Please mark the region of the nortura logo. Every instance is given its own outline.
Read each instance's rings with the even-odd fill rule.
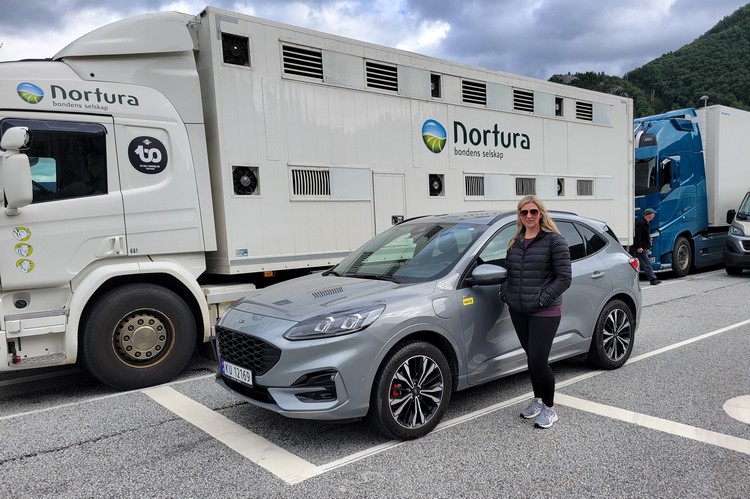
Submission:
[[[429,150],[430,150],[434,153],[438,153],[442,151],[446,144],[447,134],[445,127],[437,121],[432,119],[427,119],[422,126],[422,135],[424,142]]]
[[[18,95],[25,101],[31,104],[35,104],[40,102],[44,97],[44,91],[38,86],[28,82],[23,82],[18,85],[17,90]]]

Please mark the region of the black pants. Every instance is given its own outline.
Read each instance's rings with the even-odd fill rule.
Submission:
[[[547,407],[552,407],[554,403],[555,380],[554,375],[549,365],[549,356],[554,338],[562,317],[543,317],[521,314],[510,311],[510,316],[522,347],[526,353],[529,372],[535,397],[540,398]]]

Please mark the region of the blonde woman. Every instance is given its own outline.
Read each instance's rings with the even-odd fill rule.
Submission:
[[[509,313],[520,342],[527,356],[528,368],[535,397],[521,413],[521,417],[528,419],[535,418],[535,426],[549,429],[558,419],[554,404],[555,378],[549,364],[549,353],[562,316],[562,294],[570,286],[572,277],[569,247],[554,222],[549,216],[543,203],[538,197],[530,195],[522,198],[517,205],[518,217],[516,234],[509,243],[506,261],[508,277],[502,287],[502,297],[509,309]]]

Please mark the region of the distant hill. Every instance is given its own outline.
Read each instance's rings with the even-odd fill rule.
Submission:
[[[646,116],[680,108],[702,106],[701,96],[708,96],[708,105],[721,104],[750,111],[750,3],[723,19],[703,35],[674,52],[670,52],[620,77],[591,72],[552,76],[549,81],[568,84],[579,87],[633,98],[635,117]]]

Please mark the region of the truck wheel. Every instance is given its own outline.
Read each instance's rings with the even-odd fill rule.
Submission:
[[[126,390],[137,389],[164,383],[171,380],[186,366],[192,355],[196,342],[196,326],[191,310],[178,295],[164,287],[152,284],[142,283],[117,287],[99,296],[91,305],[82,323],[81,336],[81,349],[84,365],[92,375],[101,381],[116,388]]]
[[[675,277],[683,277],[687,275],[692,266],[692,249],[688,240],[683,237],[679,237],[675,244],[672,255],[672,269]]]
[[[726,273],[733,276],[739,275],[742,273],[743,269],[740,267],[734,267],[726,266],[725,269]]]
[[[610,370],[619,368],[626,362],[632,352],[635,326],[633,315],[629,307],[622,300],[612,300],[603,309],[596,323],[586,361],[597,367]]]
[[[426,342],[413,342],[404,345],[389,356],[381,367],[375,380],[368,416],[369,423],[377,430],[391,438],[407,440],[422,437],[435,428],[442,418],[451,397],[452,385],[452,375],[446,358],[438,348]]]

